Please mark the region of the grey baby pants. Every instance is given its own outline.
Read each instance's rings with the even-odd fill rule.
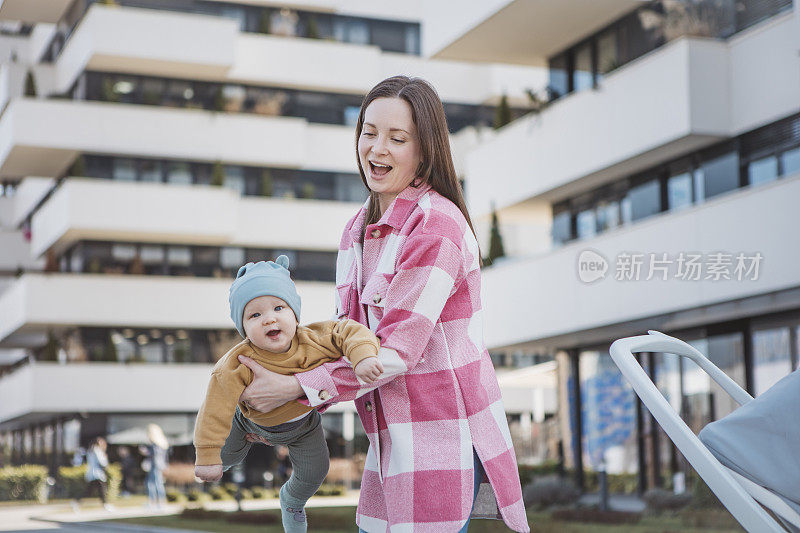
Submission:
[[[252,433],[266,438],[271,444],[287,446],[292,466],[292,473],[284,489],[295,499],[307,500],[315,493],[328,473],[329,465],[329,452],[324,436],[320,414],[315,410],[300,420],[272,426],[261,426],[244,417],[237,407],[233,420],[231,431],[221,451],[224,471],[242,462],[253,444],[245,439],[246,433]]]

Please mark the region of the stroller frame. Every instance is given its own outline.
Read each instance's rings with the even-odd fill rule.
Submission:
[[[758,533],[767,532],[782,533],[786,531],[761,505],[765,506],[782,519],[800,529],[800,515],[776,494],[744,477],[723,465],[705,446],[681,418],[658,389],[635,358],[634,352],[664,352],[686,357],[697,364],[739,404],[743,405],[754,399],[750,395],[694,347],[679,339],[652,330],[646,335],[623,338],[616,341],[610,346],[610,355],[636,393],[669,437],[695,470],[738,522],[749,532]]]

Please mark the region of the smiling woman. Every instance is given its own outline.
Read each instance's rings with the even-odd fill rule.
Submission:
[[[260,368],[248,359],[239,357],[255,374],[241,398],[261,410],[273,409],[294,398],[323,412],[331,403],[353,400],[370,444],[364,469],[356,521],[361,531],[466,531],[471,518],[501,518],[513,531],[528,532],[515,455],[495,373],[482,336],[480,253],[451,157],[447,125],[442,103],[432,86],[422,79],[397,76],[380,82],[363,100],[356,126],[356,149],[360,175],[371,197],[345,226],[339,248],[336,277],[337,318],[358,322],[373,331],[381,343],[378,358],[384,371],[377,380],[365,383],[347,361],[327,362],[306,372],[284,377]],[[488,490],[478,491],[483,482]]]

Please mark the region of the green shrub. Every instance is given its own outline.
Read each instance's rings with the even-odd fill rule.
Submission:
[[[521,485],[524,487],[537,477],[558,474],[558,462],[554,461],[549,461],[536,465],[519,465],[518,467]]]
[[[318,496],[339,496],[345,494],[345,488],[339,485],[323,484],[318,489],[315,494]]]
[[[261,499],[269,497],[268,490],[261,486],[253,486],[249,489],[255,499]]]
[[[0,500],[35,500],[44,503],[47,499],[47,467],[38,465],[23,465],[18,467],[10,467],[0,468]]]
[[[561,478],[557,475],[543,476],[524,486],[523,493],[523,500],[526,508],[533,507],[536,509],[544,509],[554,505],[566,505],[571,504],[577,501],[581,495],[580,491],[571,480],[565,478]]]
[[[66,498],[76,499],[82,497],[86,492],[87,483],[85,479],[87,465],[81,465],[76,467],[70,466],[60,467],[58,470],[58,482]],[[106,469],[108,484],[108,500],[115,500],[119,497],[119,493],[121,481],[121,468],[119,464],[115,463],[109,465]]]
[[[187,496],[180,491],[175,489],[166,489],[166,498],[168,502],[175,503],[183,503],[187,501]]]
[[[213,500],[229,500],[233,499],[232,495],[226,490],[221,486],[212,486],[208,491],[208,492]]]
[[[192,489],[188,492],[187,497],[188,501],[202,503],[211,500],[211,496],[203,491],[196,489]]]
[[[648,508],[656,512],[672,511],[680,509],[684,507],[690,503],[692,496],[687,492],[679,494],[675,494],[671,491],[665,489],[655,488],[647,491],[643,494],[643,498]]]
[[[229,482],[221,485],[231,496],[235,495],[238,489],[238,487],[236,483]]]
[[[254,496],[252,491],[248,489],[244,488],[245,489],[241,489],[241,498],[244,500],[250,500],[254,499]]]

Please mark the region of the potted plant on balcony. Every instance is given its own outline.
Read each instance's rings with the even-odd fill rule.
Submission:
[[[499,229],[499,223],[496,209],[492,205],[492,216],[490,240],[488,256],[484,260],[484,266],[490,266],[499,258],[505,256],[505,253],[501,235]]]
[[[211,185],[220,187],[224,185],[225,173],[224,168],[221,161],[216,161],[212,168]]]
[[[24,95],[30,97],[35,97],[37,94],[37,90],[35,80],[32,71],[29,70],[27,73],[25,83],[25,90]]]
[[[495,111],[495,118],[494,129],[499,129],[506,125],[512,121],[512,113],[508,101],[507,96],[503,93]]]
[[[261,192],[262,196],[273,196],[273,180],[271,172],[269,169],[263,169],[261,176]]]

